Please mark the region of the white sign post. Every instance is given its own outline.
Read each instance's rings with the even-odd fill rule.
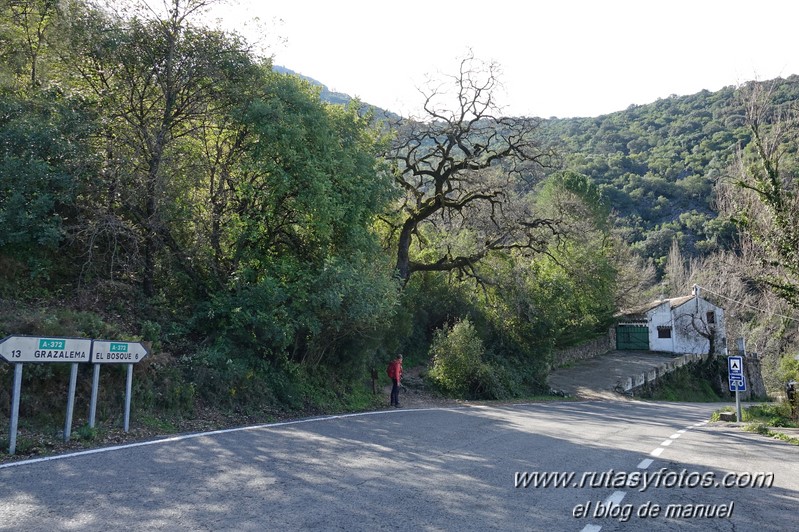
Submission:
[[[91,359],[94,364],[94,370],[89,420],[89,426],[93,428],[95,420],[97,394],[99,386],[99,373],[101,364],[127,364],[127,370],[125,404],[124,423],[124,431],[128,432],[129,428],[130,410],[132,387],[133,364],[141,360],[150,353],[145,346],[138,342],[126,342],[102,340],[94,340]]]
[[[23,363],[33,363],[56,362],[72,364],[68,397],[64,434],[64,441],[68,442],[70,437],[77,373],[77,363],[82,362],[89,362],[92,349],[92,340],[76,338],[48,338],[21,336],[9,336],[0,341],[0,357],[11,363],[15,364],[15,370],[9,442],[9,454],[14,454],[16,443]]]

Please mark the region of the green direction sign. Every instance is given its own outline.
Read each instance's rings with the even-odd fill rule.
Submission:
[[[89,339],[46,337],[9,336],[0,341],[0,357],[11,363],[46,362],[57,362],[68,363],[89,362],[90,358],[92,341]]]
[[[136,363],[142,360],[149,352],[140,342],[127,342],[100,340],[95,340],[92,349],[92,362],[101,364],[110,363],[114,363],[118,364],[125,363]]]

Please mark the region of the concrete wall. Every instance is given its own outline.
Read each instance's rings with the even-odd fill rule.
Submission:
[[[655,368],[650,369],[645,372],[631,375],[621,380],[618,391],[632,395],[640,388],[646,385],[653,383],[659,378],[690,362],[698,362],[708,357],[708,354],[695,354],[691,353],[680,356],[666,362]]]

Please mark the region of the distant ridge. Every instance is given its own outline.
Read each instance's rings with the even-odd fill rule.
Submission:
[[[347,94],[338,92],[332,91],[323,83],[311,77],[299,73],[281,65],[273,65],[272,69],[278,73],[298,76],[312,84],[321,87],[320,97],[322,101],[333,104],[346,105],[351,102],[354,98]],[[362,101],[364,108],[373,110],[377,117],[385,119],[397,119],[400,117],[392,112],[367,103]]]
[[[332,91],[323,83],[313,78],[299,73],[280,65],[273,65],[273,70],[280,73],[294,75],[298,76],[314,85],[320,86],[322,90],[320,96],[323,101],[330,103],[345,105],[349,103],[353,98],[346,94]]]

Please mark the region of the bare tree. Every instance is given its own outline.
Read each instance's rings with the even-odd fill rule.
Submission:
[[[779,274],[779,269],[763,258],[769,256],[759,238],[755,239],[750,231],[742,231],[737,235],[735,250],[722,252],[700,259],[692,270],[691,282],[699,284],[709,291],[724,296],[726,331],[728,338],[746,337],[749,352],[758,352],[761,361],[764,379],[768,390],[780,390],[783,384],[779,372],[779,363],[782,353],[796,353],[799,340],[796,327],[797,309],[759,280],[766,278],[772,278]],[[730,182],[722,182],[717,186],[715,203],[721,217],[736,217],[746,213],[751,222],[768,227],[769,212],[763,208],[755,191],[741,188]]]
[[[554,163],[554,153],[541,146],[535,137],[538,124],[536,119],[503,117],[494,100],[494,92],[498,87],[497,64],[483,64],[470,56],[460,62],[459,73],[437,87],[423,92],[425,119],[399,120],[392,124],[394,139],[384,156],[391,165],[395,181],[403,194],[393,215],[383,219],[390,228],[391,240],[397,251],[396,270],[405,283],[415,271],[458,271],[467,275],[476,275],[475,265],[491,251],[514,249],[533,252],[544,252],[549,238],[557,232],[557,220],[535,216],[530,205],[522,200],[537,171]],[[454,96],[455,107],[450,109],[443,102]],[[411,251],[415,243],[419,252],[412,257]]]
[[[756,280],[799,309],[799,225],[795,222],[799,214],[799,189],[797,185],[797,177],[791,170],[799,137],[796,132],[799,117],[794,103],[776,104],[774,98],[771,85],[753,82],[741,91],[744,102],[746,122],[752,138],[750,146],[739,154],[736,185],[752,195],[743,194],[743,201],[754,209],[739,210],[735,218],[763,251],[761,261],[768,270]]]
[[[683,309],[681,306],[681,313],[675,316],[675,326],[679,328],[683,337],[690,337],[697,335],[708,340],[708,353],[711,357],[716,354],[718,340],[717,335],[717,329],[715,322],[711,322],[706,315],[699,308],[689,309]],[[691,307],[690,303],[682,306],[685,307]]]
[[[669,252],[665,267],[665,277],[664,286],[668,289],[666,292],[669,296],[674,297],[681,295],[687,292],[690,286],[689,279],[691,274],[690,269],[690,263],[684,259],[676,236],[672,241],[672,245]]]

